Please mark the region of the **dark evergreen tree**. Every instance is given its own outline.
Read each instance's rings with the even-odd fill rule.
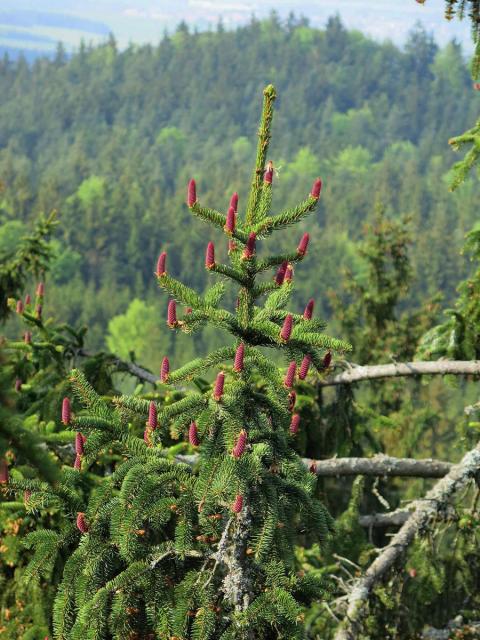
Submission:
[[[332,531],[332,520],[315,494],[316,479],[292,448],[300,425],[295,410],[295,382],[298,366],[303,379],[311,365],[322,372],[334,351],[344,352],[350,345],[322,334],[323,323],[313,317],[313,301],[308,301],[303,315],[285,310],[293,285],[293,266],[305,258],[309,237],[304,233],[297,248],[285,254],[260,257],[260,240],[299,221],[314,210],[320,196],[321,180],[315,180],[311,193],[300,204],[277,215],[269,214],[275,168],[267,159],[275,91],[271,85],[265,89],[255,168],[244,220],[237,213],[238,195],[233,195],[227,215],[199,204],[193,179],[188,186],[188,206],[193,214],[224,231],[229,243],[230,265],[219,263],[212,243],[207,244],[205,266],[209,272],[223,276],[202,297],[167,273],[167,253],[161,253],[157,267],[158,283],[171,297],[168,307],[168,327],[190,333],[209,323],[233,335],[235,343],[170,372],[169,360],[164,358],[159,382],[170,385],[197,380],[198,391],[166,406],[132,396],[118,397],[112,405],[97,394],[79,370],[70,374],[74,392],[86,410],[72,412],[70,401],[65,398],[61,421],[87,438],[77,437],[77,463],[74,469],[64,469],[61,484],[44,493],[44,500],[62,504],[71,521],[60,532],[41,528],[26,539],[37,549],[29,571],[48,578],[60,557],[67,558],[54,606],[53,623],[55,638],[224,638],[302,638],[302,605],[322,595],[325,580],[316,573],[296,574],[294,546],[298,536],[325,541]],[[102,451],[114,449],[122,454],[112,473],[98,481],[98,488],[87,496],[84,491],[84,478]],[[186,438],[197,455],[193,468],[172,458],[171,438]],[[234,312],[218,307],[227,282],[238,288],[238,301]],[[284,377],[264,352],[264,348],[277,349],[289,364]],[[38,483],[17,479],[11,470],[10,491],[40,491]],[[212,389],[196,378],[205,372],[220,367]],[[134,433],[139,421],[147,421],[143,438]],[[258,280],[259,275],[277,268],[274,279]],[[177,302],[187,307],[179,318]]]

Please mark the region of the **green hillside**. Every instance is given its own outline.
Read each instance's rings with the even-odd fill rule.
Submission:
[[[376,202],[382,202],[389,217],[410,216],[413,235],[412,264],[416,278],[408,304],[413,308],[440,291],[447,308],[458,283],[468,270],[468,261],[458,255],[466,232],[473,225],[478,207],[479,187],[471,180],[453,194],[448,192],[450,168],[455,159],[446,140],[468,128],[478,115],[480,93],[473,90],[461,48],[453,43],[440,50],[426,33],[416,30],[403,50],[370,40],[358,32],[346,31],[338,19],[331,19],[325,30],[312,29],[296,18],[283,25],[275,19],[252,23],[235,31],[191,34],[184,25],[157,46],[133,46],[120,53],[114,43],[90,49],[84,48],[68,62],[60,51],[53,61],[40,59],[30,67],[23,60],[0,62],[0,253],[10,251],[28,223],[40,211],[59,209],[61,223],[57,232],[57,258],[47,283],[47,302],[61,319],[89,324],[91,347],[107,345],[125,358],[132,347],[143,362],[156,367],[167,352],[179,363],[217,343],[215,333],[183,342],[164,331],[165,300],[158,295],[153,272],[158,251],[168,249],[170,267],[179,279],[201,290],[205,284],[204,258],[205,240],[200,222],[192,221],[185,206],[186,184],[191,176],[197,180],[199,199],[226,211],[231,193],[237,189],[243,209],[255,150],[252,141],[262,87],[274,81],[280,95],[273,127],[272,159],[279,170],[274,202],[291,205],[302,197],[312,175],[321,175],[325,183],[318,214],[304,225],[312,235],[312,247],[296,291],[298,304],[316,296],[320,313],[328,318],[331,312],[325,290],[338,290],[342,269],[350,267],[360,280],[366,272],[354,249],[365,223],[372,219]],[[285,233],[282,242],[296,246],[297,238]],[[223,239],[217,250],[220,257],[226,252]]]

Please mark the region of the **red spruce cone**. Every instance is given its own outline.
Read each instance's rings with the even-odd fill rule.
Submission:
[[[148,421],[147,423],[149,428],[153,430],[157,428],[157,409],[155,404],[152,400],[149,405],[149,410]]]
[[[239,372],[243,371],[244,365],[244,350],[245,348],[243,343],[240,343],[238,347],[237,348],[234,360],[234,366],[233,368],[235,372]]]
[[[75,450],[77,455],[82,456],[84,453],[84,440],[83,435],[79,432],[77,432],[75,438]]]
[[[74,465],[74,469],[80,471],[81,469],[81,456],[78,454],[77,453],[75,458]]]
[[[272,184],[273,178],[273,168],[269,168],[265,171],[264,176],[264,182],[268,184]]]
[[[218,373],[215,383],[213,396],[214,400],[219,401],[221,400],[223,394],[224,386],[224,382],[225,376],[223,371]]]
[[[309,242],[309,234],[305,233],[302,237],[297,248],[297,253],[303,256],[306,254]]]
[[[330,367],[332,359],[332,355],[330,351],[328,351],[325,355],[323,359],[323,368],[326,369]]]
[[[84,534],[90,531],[85,518],[85,514],[82,512],[78,512],[76,521],[77,527],[80,531],[80,532]]]
[[[8,484],[9,478],[9,474],[7,462],[5,459],[1,459],[0,462],[0,484]]]
[[[18,300],[16,304],[16,311],[18,314],[22,314],[24,310],[24,306],[22,300]]]
[[[205,258],[205,267],[208,269],[212,269],[215,265],[215,255],[214,246],[213,242],[209,242],[207,246]]]
[[[36,291],[36,295],[39,297],[43,297],[45,288],[44,287],[44,283],[42,282],[40,282],[37,287]]]
[[[290,337],[292,332],[293,324],[293,316],[289,313],[285,318],[280,334],[280,339],[286,342],[290,339]]]
[[[284,261],[280,266],[278,270],[275,278],[275,282],[279,285],[282,285],[284,281],[286,271],[288,267],[288,262]]]
[[[236,223],[236,215],[235,210],[233,206],[230,206],[227,213],[225,227],[224,225],[224,230],[227,234],[231,235],[234,232]]]
[[[239,200],[238,193],[236,192],[234,192],[231,197],[230,204],[229,206],[233,208],[235,212],[236,214],[238,210],[238,198]]]
[[[290,433],[294,435],[298,433],[299,429],[300,421],[300,415],[298,414],[293,414],[291,419],[290,428]]]
[[[289,282],[291,282],[293,279],[293,268],[291,264],[288,264],[288,265],[285,272],[284,279],[284,283]]]
[[[40,320],[42,316],[42,313],[43,309],[41,304],[37,304],[35,310],[35,314],[38,320]]]
[[[24,341],[26,344],[30,344],[31,343],[32,335],[30,331],[26,331],[24,334]]]
[[[236,246],[237,246],[235,241],[233,240],[229,240],[228,245],[228,254],[231,254],[234,250],[235,252]]]
[[[311,363],[311,357],[307,354],[302,361],[299,372],[299,376],[298,376],[300,380],[304,380],[306,377],[308,373],[309,367]]]
[[[187,204],[190,209],[197,201],[196,192],[196,184],[194,179],[191,179],[188,184],[187,200]]]
[[[168,304],[167,315],[167,323],[169,327],[173,328],[177,326],[178,322],[177,323],[176,308],[176,301],[174,300],[170,300]]]
[[[256,234],[253,232],[251,232],[248,237],[246,245],[243,253],[243,257],[244,259],[248,259],[252,258],[255,252]]]
[[[31,298],[30,294],[27,294],[25,298],[25,306],[29,305],[30,303],[31,305]]]
[[[321,191],[322,187],[322,182],[320,178],[317,178],[314,183],[311,190],[310,194],[313,198],[318,199],[320,196]]]
[[[62,404],[61,420],[64,425],[69,425],[71,420],[71,406],[69,398],[64,398]]]
[[[166,262],[167,254],[166,252],[162,252],[159,257],[157,262],[156,275],[159,277],[164,276],[166,273]]]
[[[193,446],[199,446],[199,442],[198,429],[196,423],[193,421],[190,425],[188,435],[190,444]]]
[[[304,313],[303,315],[304,319],[311,320],[313,313],[314,308],[314,304],[315,304],[313,299],[310,299],[305,308]]]
[[[296,371],[296,363],[297,362],[293,361],[289,364],[284,381],[284,386],[287,388],[291,388],[293,385],[295,377]]]
[[[289,394],[288,399],[288,408],[290,412],[293,412],[296,402],[296,393],[293,389]]]
[[[236,458],[240,458],[245,451],[246,446],[247,442],[247,434],[245,430],[242,430],[239,435],[238,439],[232,451],[233,456]]]
[[[232,512],[237,514],[240,513],[243,507],[243,497],[241,494],[237,494],[239,495],[236,495],[235,499],[231,507],[232,511]]]
[[[168,357],[165,356],[162,361],[161,367],[160,378],[160,379],[162,383],[166,383],[168,382],[170,367],[169,361]]]
[[[15,390],[16,392],[20,392],[22,385],[22,381],[20,378],[16,378],[15,383]]]

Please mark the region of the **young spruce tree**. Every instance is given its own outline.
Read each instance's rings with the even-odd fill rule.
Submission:
[[[41,575],[53,569],[59,553],[66,561],[54,608],[53,623],[55,639],[159,638],[168,640],[304,638],[302,607],[321,595],[325,586],[319,574],[296,572],[294,545],[300,533],[303,540],[325,540],[332,531],[332,519],[316,496],[316,476],[304,466],[293,445],[300,426],[295,407],[295,378],[305,379],[310,366],[320,372],[329,365],[332,351],[346,351],[350,345],[322,334],[324,324],[313,317],[313,299],[300,314],[285,310],[292,290],[293,268],[306,254],[309,237],[306,232],[289,254],[259,257],[259,241],[300,221],[317,207],[322,182],[317,178],[304,202],[277,215],[270,215],[274,170],[267,157],[275,94],[273,85],[265,90],[256,162],[244,219],[237,215],[238,196],[233,195],[226,215],[200,204],[193,179],[188,185],[188,205],[192,214],[225,232],[229,245],[230,265],[217,263],[214,244],[207,243],[205,265],[208,271],[223,277],[201,296],[169,274],[166,252],[159,256],[156,275],[160,286],[170,296],[167,323],[172,330],[190,333],[208,323],[233,335],[233,343],[170,372],[169,359],[163,359],[159,384],[174,385],[193,380],[211,369],[216,378],[212,389],[198,382],[197,391],[165,406],[129,395],[115,399],[113,406],[100,397],[77,370],[70,375],[73,389],[84,410],[74,413],[68,398],[63,403],[62,421],[76,431],[77,464],[65,470],[63,479],[48,495],[43,484],[43,502],[57,501],[72,518],[61,533],[41,529],[30,535],[29,543],[37,549],[32,564]],[[112,473],[99,479],[98,486],[85,503],[82,479],[102,451],[117,447],[122,454]],[[230,311],[219,307],[227,284],[238,289],[237,309]],[[265,354],[265,347],[278,350],[288,365],[283,373]],[[191,456],[175,456],[178,448],[168,447],[174,437],[188,440]],[[18,490],[36,491],[35,483],[17,482]],[[277,275],[259,280],[258,276],[273,269]],[[186,310],[180,319],[176,303],[185,304]],[[143,434],[138,432],[138,420],[146,426]]]

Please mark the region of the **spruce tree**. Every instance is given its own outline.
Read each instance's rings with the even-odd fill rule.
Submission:
[[[29,575],[48,577],[61,557],[65,563],[52,614],[55,639],[159,638],[163,639],[304,638],[302,607],[323,594],[325,586],[321,571],[299,573],[295,558],[295,543],[328,540],[334,523],[316,494],[316,479],[295,451],[296,434],[302,428],[296,408],[295,378],[304,379],[314,368],[320,373],[328,367],[333,353],[349,350],[349,344],[323,334],[324,324],[313,316],[313,300],[307,301],[303,314],[286,311],[293,285],[293,267],[306,256],[309,236],[306,232],[290,253],[260,257],[260,241],[298,222],[314,211],[320,196],[321,182],[318,178],[303,202],[276,215],[270,213],[275,168],[267,158],[276,89],[270,85],[265,89],[256,160],[244,219],[237,213],[238,195],[233,195],[226,215],[199,203],[194,179],[189,182],[187,203],[192,215],[224,231],[228,242],[230,264],[218,263],[212,241],[206,247],[205,268],[222,277],[201,296],[172,277],[165,251],[158,258],[156,276],[160,286],[169,296],[167,324],[171,330],[192,333],[208,323],[231,334],[233,343],[172,371],[166,356],[161,363],[159,389],[194,382],[197,390],[164,404],[134,396],[121,396],[110,402],[99,395],[79,370],[73,370],[70,379],[77,401],[63,400],[62,423],[76,433],[76,465],[64,469],[61,481],[47,490],[44,484],[16,479],[12,469],[10,481],[11,491],[41,491],[44,504],[60,505],[70,519],[60,532],[40,528],[26,539],[35,550]],[[91,468],[104,451],[117,453],[117,462],[90,493],[83,489]],[[228,285],[239,294],[234,311],[219,307]],[[282,372],[267,351],[273,349],[285,360],[286,370]],[[199,377],[212,372],[213,388]],[[258,278],[274,269],[274,277]],[[187,308],[180,316],[177,303]]]

